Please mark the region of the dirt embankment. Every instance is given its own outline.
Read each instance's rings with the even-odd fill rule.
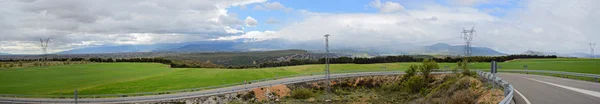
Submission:
[[[421,89],[416,92],[411,92],[407,90],[409,86],[405,85],[410,81],[400,76],[375,76],[335,79],[331,80],[331,90],[328,94],[325,90],[327,83],[326,81],[319,81],[300,83],[285,85],[275,85],[252,89],[248,91],[227,94],[215,96],[176,100],[151,103],[177,103],[200,104],[231,103],[323,103],[361,104],[368,103],[441,103],[450,104],[473,103],[485,104],[492,103],[497,103],[503,99],[503,91],[499,89],[495,89],[489,84],[482,82],[480,78],[453,74],[447,74],[445,75],[432,75],[430,80],[425,82]]]

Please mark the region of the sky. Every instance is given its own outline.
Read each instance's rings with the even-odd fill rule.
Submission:
[[[600,11],[598,0],[180,0],[176,1],[158,0],[0,0],[0,52],[18,54],[40,54],[39,38],[51,38],[49,52],[57,52],[79,48],[110,45],[127,45],[205,41],[271,42],[293,48],[314,48],[323,46],[323,35],[330,34],[331,47],[342,48],[357,48],[399,45],[413,43],[420,45],[428,45],[436,43],[446,43],[456,45],[464,44],[461,32],[474,26],[477,32],[473,41],[474,46],[488,47],[506,53],[521,53],[528,50],[564,53],[589,52],[589,42],[599,42]],[[385,47],[391,49],[395,47]]]

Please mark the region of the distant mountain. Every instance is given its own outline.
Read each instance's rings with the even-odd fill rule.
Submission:
[[[0,55],[10,55],[12,54],[4,53],[0,53]]]
[[[208,41],[199,41],[197,42],[173,43],[164,43],[144,45],[126,45],[108,46],[104,46],[90,47],[70,50],[57,53],[55,54],[88,54],[109,53],[116,53],[139,52],[203,52],[226,51],[239,51],[233,47],[241,43],[234,42],[230,42]],[[244,49],[239,49],[242,50]]]
[[[590,54],[588,53],[576,52],[578,53],[575,53],[563,54],[557,56],[564,57],[572,57],[585,58],[589,58],[590,56]],[[600,58],[600,55],[599,54],[595,54],[594,57],[596,58]]]
[[[381,56],[381,54],[375,51],[370,52],[368,51],[362,51],[350,49],[333,49],[335,50],[330,50],[330,53],[335,54],[335,56],[355,57],[370,57]],[[325,51],[323,50],[310,50],[307,52],[316,53],[323,53],[324,56]]]
[[[215,42],[210,42],[196,43],[190,44],[177,48],[162,50],[157,50],[159,51],[178,52],[211,52],[230,51],[245,51],[245,49],[238,49],[234,47],[239,44],[241,43],[232,42],[218,41],[213,41]]]
[[[554,55],[561,56],[561,54],[554,52],[545,52],[535,51],[529,50],[524,52],[521,54],[532,55]]]
[[[55,54],[89,54],[108,53],[118,53],[137,52],[150,52],[160,50],[167,49],[175,47],[180,47],[184,45],[185,44],[179,44],[174,43],[170,44],[160,44],[140,45],[128,45],[108,46],[103,46],[91,47],[76,49],[60,52]]]
[[[463,45],[453,46],[448,44],[442,43],[438,43],[428,46],[426,46],[412,50],[410,50],[406,53],[413,54],[421,54],[440,55],[463,55],[464,53],[464,47]],[[505,54],[492,49],[485,47],[472,47],[472,55],[475,56],[488,56],[507,55]]]

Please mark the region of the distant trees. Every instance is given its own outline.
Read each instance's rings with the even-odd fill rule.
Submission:
[[[0,60],[0,67],[13,67],[18,66],[22,67],[29,66],[44,66],[48,64],[71,64],[76,63],[99,62],[146,62],[167,64],[174,68],[225,68],[234,69],[259,68],[289,66],[313,64],[325,64],[325,57],[317,60],[307,59],[292,59],[288,61],[273,61],[259,62],[253,61],[256,63],[249,65],[230,65],[226,66],[215,64],[208,62],[185,60],[173,60],[161,58],[86,58],[57,58],[45,59],[39,58],[41,59],[22,59],[18,60],[12,59],[4,60]],[[464,58],[456,57],[430,58],[419,56],[414,56],[403,55],[399,56],[385,56],[369,58],[362,58],[356,57],[354,58],[348,57],[330,58],[330,64],[344,64],[348,63],[359,64],[385,63],[400,62],[422,62],[426,60],[429,62],[450,62],[455,63],[467,59],[471,62],[489,62],[493,61],[502,62],[510,60],[525,58],[557,58],[557,56],[551,55],[552,56],[534,55],[519,55],[497,56],[476,56]],[[39,62],[39,60],[46,60],[54,63],[47,63]],[[435,66],[436,68],[440,66]],[[55,63],[60,62],[62,63]]]
[[[519,55],[497,56],[476,56],[464,58],[459,57],[457,58],[449,57],[439,58],[419,58],[411,56],[405,55],[399,56],[385,56],[369,58],[362,58],[358,57],[354,58],[347,57],[331,58],[329,59],[331,64],[344,64],[348,63],[359,64],[385,63],[400,62],[421,62],[427,59],[431,61],[438,62],[453,62],[451,63],[459,62],[463,60],[467,59],[471,62],[492,62],[490,61],[504,62],[510,60],[528,58],[558,58],[554,55],[547,56],[539,55]],[[318,60],[300,59],[293,59],[289,61],[266,62],[260,63],[257,65],[252,65],[232,67],[227,68],[260,68],[270,67],[291,66],[299,65],[314,64],[325,64],[325,58],[322,58]]]
[[[176,61],[171,61],[170,66],[173,68],[222,68],[222,66],[215,64],[212,63],[208,61],[206,62],[199,61],[193,60],[180,60]]]

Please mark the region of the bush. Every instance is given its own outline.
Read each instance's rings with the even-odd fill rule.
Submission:
[[[439,67],[435,61],[434,60],[426,59],[423,61],[423,65],[419,68],[421,73],[422,73],[423,77],[427,80],[429,80],[429,76],[433,69],[439,69]]]
[[[471,76],[475,74],[472,74],[472,73],[468,67],[468,61],[466,58],[465,60],[457,62],[458,66],[458,69],[459,67],[462,71],[462,74],[467,76]]]
[[[294,90],[293,90],[291,94],[292,99],[293,98],[300,99],[307,99],[313,97],[314,97],[314,92],[313,94],[312,90],[305,88],[299,88]]]
[[[415,75],[417,71],[418,68],[419,70],[419,66],[417,65],[410,65],[409,67],[405,72],[404,77],[403,75],[403,80],[405,80]]]
[[[471,91],[467,90],[459,90],[461,91],[456,91],[448,101],[448,103],[453,104],[473,104],[477,103],[477,101],[478,95]]]
[[[406,81],[402,83],[403,88],[406,90],[408,91],[406,92],[416,93],[420,92],[422,88],[425,88],[427,83],[426,84],[426,80],[421,76],[412,76],[411,78]]]

